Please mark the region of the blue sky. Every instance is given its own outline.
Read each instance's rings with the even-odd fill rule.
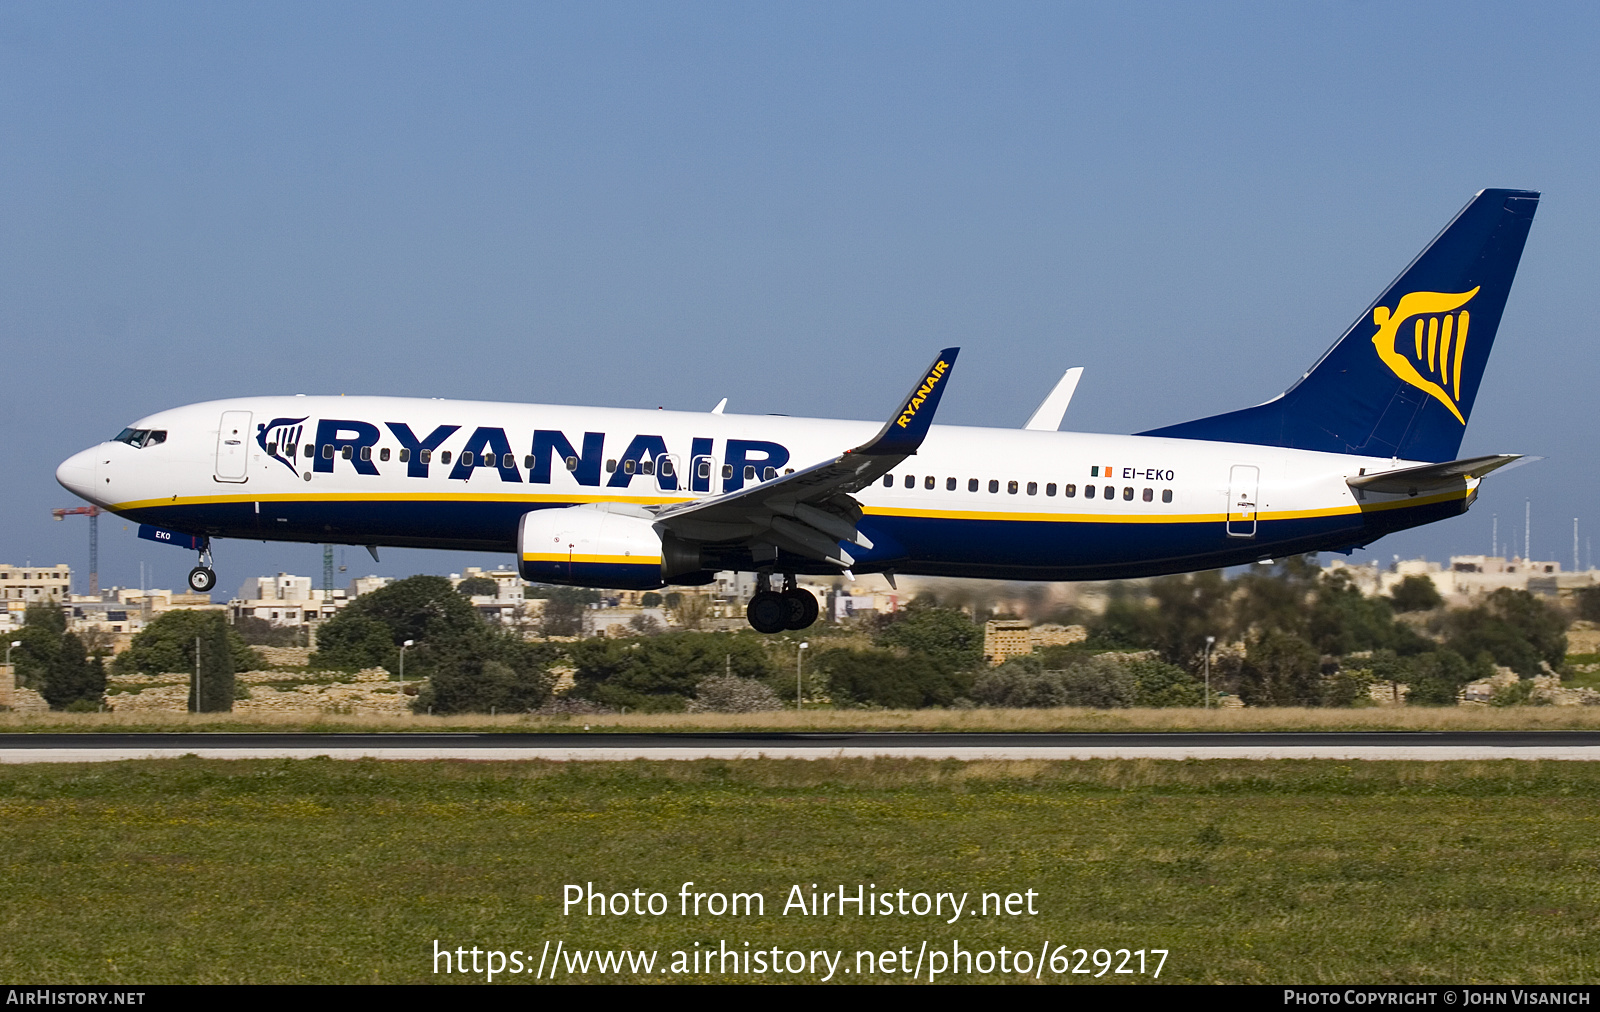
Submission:
[[[84,523],[52,523],[49,508],[76,504],[53,480],[54,464],[151,410],[218,397],[263,393],[372,393],[701,409],[729,396],[730,410],[876,418],[934,349],[956,343],[965,350],[941,420],[1018,427],[1066,366],[1087,367],[1066,428],[1131,432],[1266,400],[1297,377],[1478,188],[1504,185],[1545,191],[1462,453],[1530,452],[1548,459],[1492,479],[1470,515],[1376,543],[1379,558],[1488,551],[1491,513],[1508,539],[1533,499],[1533,554],[1571,562],[1571,518],[1600,535],[1592,418],[1596,385],[1600,8],[1578,4],[1176,4],[0,4],[0,333],[5,334],[0,561],[87,564]],[[102,582],[137,584],[140,560],[174,586],[192,561],[103,523]],[[222,542],[220,591],[266,572],[320,573],[319,548]],[[350,548],[350,573],[446,571],[501,558],[390,551],[380,567]]]

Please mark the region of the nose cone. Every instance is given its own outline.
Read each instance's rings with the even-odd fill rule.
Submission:
[[[59,465],[56,472],[57,481],[70,492],[90,502],[95,502],[94,473],[95,451],[91,449],[82,451],[70,457]]]

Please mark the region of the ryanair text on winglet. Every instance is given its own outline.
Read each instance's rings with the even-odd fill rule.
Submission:
[[[897,419],[896,424],[903,428],[914,418],[919,408],[931,394],[933,390],[943,378],[948,369],[948,364],[941,359],[934,366],[928,376],[913,394]]]

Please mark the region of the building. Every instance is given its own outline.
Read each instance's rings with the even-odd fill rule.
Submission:
[[[1030,622],[1026,620],[1008,619],[995,619],[985,623],[983,652],[986,661],[992,665],[998,665],[1014,656],[1023,656],[1033,652],[1034,647]]]
[[[1523,590],[1546,597],[1566,597],[1581,589],[1600,583],[1600,571],[1564,572],[1560,562],[1479,555],[1457,555],[1444,564],[1421,559],[1399,560],[1384,569],[1376,563],[1351,565],[1337,558],[1330,562],[1326,571],[1346,574],[1356,588],[1369,595],[1389,595],[1408,577],[1423,576],[1429,579],[1447,603],[1457,606],[1470,606],[1493,591],[1504,588]]]
[[[294,626],[314,623],[330,617],[353,598],[345,589],[334,589],[331,594],[312,586],[312,578],[283,573],[274,576],[249,579],[241,586],[237,596],[227,604],[235,621],[246,618],[257,618],[282,626]]]
[[[70,595],[71,571],[68,565],[42,566],[0,564],[0,600],[4,600],[9,608],[13,602],[21,602],[24,607],[31,603],[66,602]]]

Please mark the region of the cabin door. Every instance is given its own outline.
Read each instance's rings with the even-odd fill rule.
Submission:
[[[247,466],[249,431],[252,414],[248,411],[225,411],[222,415],[218,434],[214,475],[217,481],[241,483],[247,481]]]
[[[1252,538],[1256,537],[1257,521],[1257,500],[1259,480],[1259,468],[1251,465],[1233,465],[1230,472],[1229,494],[1226,532],[1229,537]]]

